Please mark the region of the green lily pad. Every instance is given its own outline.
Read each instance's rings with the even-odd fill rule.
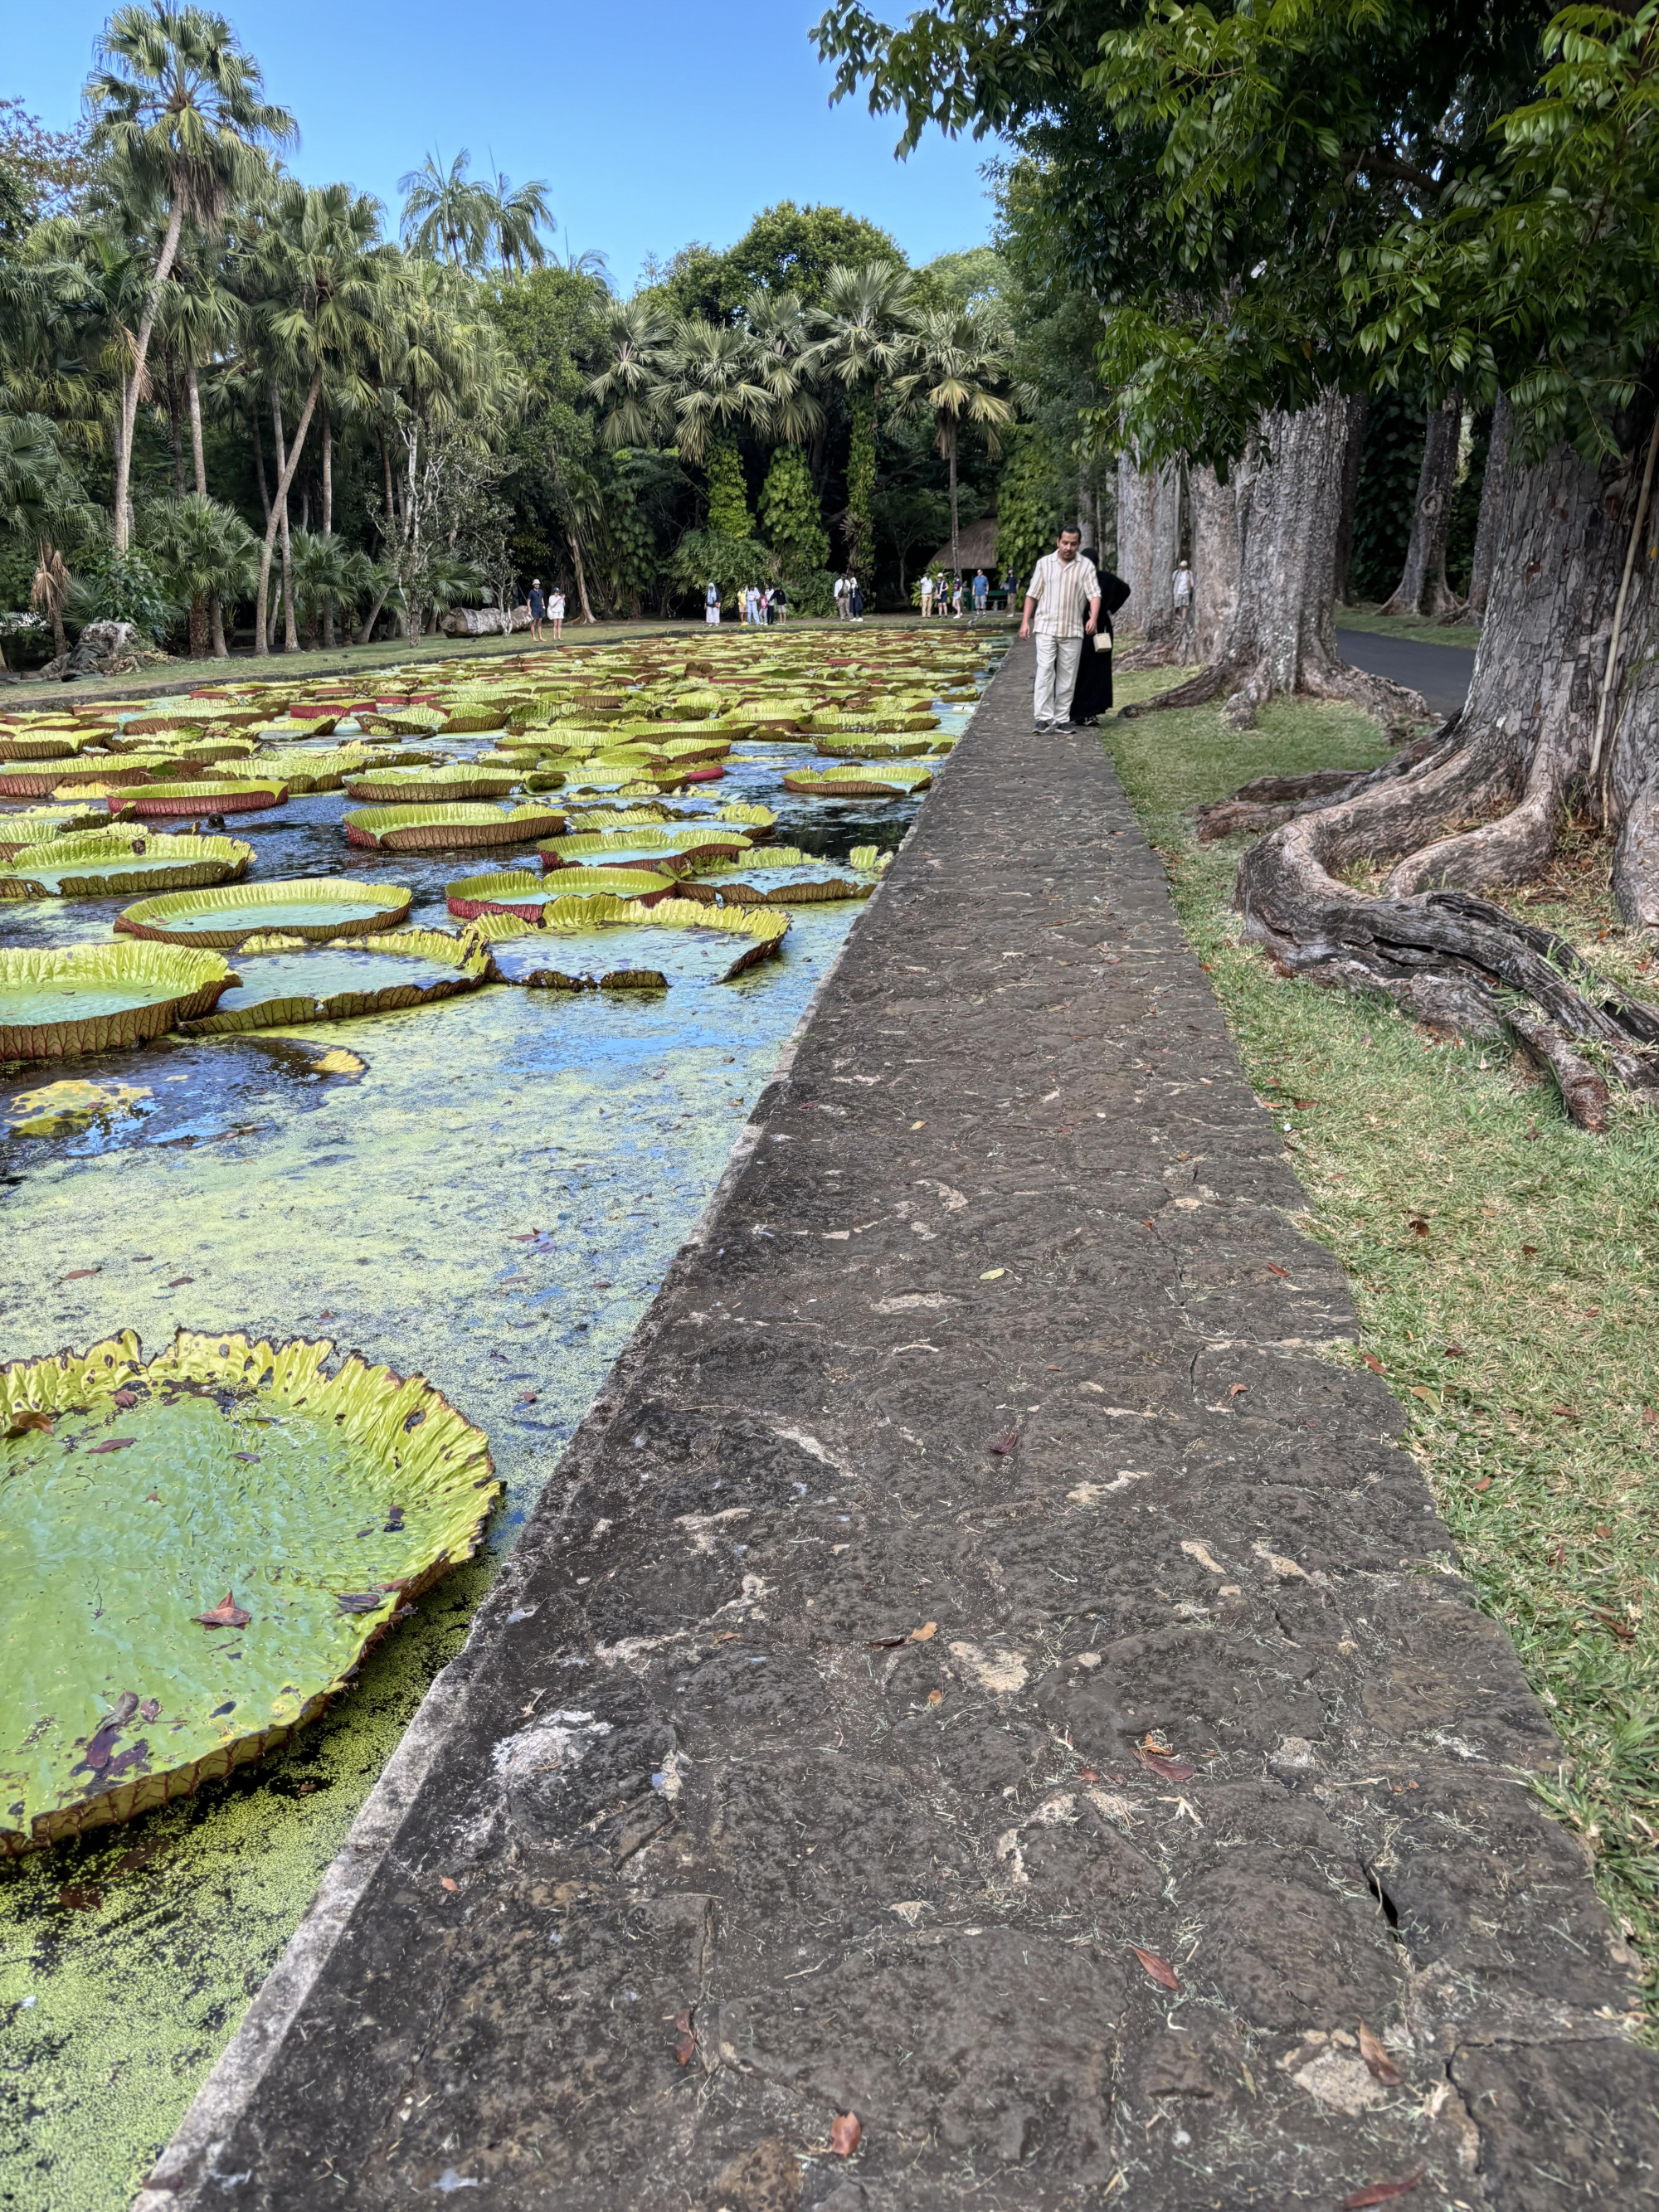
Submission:
[[[176,893],[141,901],[116,917],[115,928],[136,937],[171,944],[231,947],[262,933],[281,932],[315,943],[338,937],[366,936],[393,929],[407,918],[414,895],[408,887],[341,878],[313,878],[261,882],[214,890]]]
[[[728,982],[759,962],[777,954],[790,926],[787,917],[773,908],[700,905],[676,896],[647,906],[637,901],[594,898],[549,902],[541,929],[502,913],[483,917],[466,935],[488,945],[498,978],[526,988],[566,989],[666,988],[672,982]]]
[[[682,872],[682,866],[698,866],[720,859],[735,858],[750,848],[751,840],[739,831],[691,822],[672,830],[660,827],[627,829],[613,832],[580,832],[549,840],[538,848],[544,870],[562,872],[574,867],[630,866]]]
[[[40,843],[56,841],[82,830],[106,825],[109,818],[106,808],[71,800],[44,805],[0,816],[0,860],[7,860]]]
[[[817,771],[805,769],[786,772],[783,780],[785,789],[797,794],[836,798],[906,794],[930,787],[933,780],[931,769],[919,765],[896,763],[890,766],[871,764]]]
[[[430,767],[420,773],[405,769],[377,768],[345,777],[344,790],[354,799],[373,800],[386,807],[502,798],[520,781],[521,772],[511,767],[495,769],[470,763],[459,763],[442,767]]]
[[[480,801],[370,808],[346,813],[343,819],[349,843],[398,850],[456,850],[536,841],[556,834],[564,826],[564,815],[538,802],[508,807]]]
[[[210,1015],[185,1025],[191,1034],[217,1034],[299,1024],[344,1019],[425,1005],[477,987],[488,980],[489,960],[483,951],[441,932],[413,930],[338,940],[315,947],[292,935],[255,939],[240,947],[236,962],[238,978]]]
[[[404,1379],[354,1354],[329,1374],[330,1342],[252,1343],[243,1336],[181,1334],[149,1364],[129,1331],[87,1351],[13,1364],[0,1375],[0,1851],[11,1856],[154,1808],[284,1741],[341,1690],[366,1651],[436,1578],[474,1550],[498,1493],[484,1437],[421,1376]]]
[[[0,762],[57,758],[75,755],[88,740],[88,733],[76,726],[59,725],[47,727],[0,727]]]
[[[100,944],[50,950],[35,948],[0,950],[0,1059],[46,1059],[132,1044],[163,1034],[185,1019],[210,1012],[232,978],[228,966],[217,953],[153,944]]]
[[[247,843],[220,836],[173,836],[122,827],[82,834],[26,848],[26,863],[0,867],[0,899],[55,896],[101,896],[220,884],[244,878],[254,855]]]
[[[160,757],[61,755],[0,765],[0,797],[46,799],[58,793],[72,799],[79,787],[100,784],[112,788],[143,782],[154,766],[161,764]]]
[[[140,816],[178,816],[267,810],[287,803],[288,787],[283,782],[249,779],[204,781],[184,780],[143,784],[123,793],[112,806],[131,807]]]
[[[553,881],[526,870],[503,871],[462,878],[447,887],[447,911],[465,921],[491,913],[515,915],[527,922],[538,922],[551,903],[573,904],[593,899],[650,902],[665,896],[675,887],[673,877],[666,872],[646,869],[569,867],[557,871]]]

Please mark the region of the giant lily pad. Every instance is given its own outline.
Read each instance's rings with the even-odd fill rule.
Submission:
[[[133,936],[171,944],[232,947],[263,933],[279,932],[316,943],[339,937],[367,936],[394,928],[406,920],[414,895],[408,887],[342,878],[313,878],[259,882],[207,890],[181,892],[141,901],[116,917],[115,927]]]
[[[862,879],[837,870],[835,865],[796,848],[768,847],[736,860],[721,861],[699,870],[696,878],[677,885],[677,895],[702,903],[720,902],[730,905],[791,905],[868,898],[876,885],[874,871]]]
[[[503,871],[463,878],[447,886],[447,910],[459,919],[470,920],[489,913],[510,914],[536,924],[556,896],[560,904],[592,898],[633,901],[651,904],[674,889],[674,879],[667,871],[616,868],[592,869],[572,867],[558,871],[555,884],[526,870]]]
[[[257,937],[240,947],[236,963],[238,978],[211,1014],[187,1025],[191,1034],[216,1034],[314,1022],[338,1020],[425,1005],[477,987],[489,978],[489,958],[483,951],[439,931],[415,931],[352,938],[314,947],[297,936]]]
[[[45,726],[0,726],[0,761],[7,762],[61,758],[76,754],[92,734],[75,724]]]
[[[254,849],[245,842],[219,836],[173,836],[112,827],[25,848],[26,862],[0,868],[0,899],[54,896],[101,896],[220,884],[242,878],[252,860]]]
[[[373,769],[346,776],[344,786],[349,796],[390,807],[502,798],[521,780],[521,771],[512,767],[492,769],[469,763],[459,763],[416,772],[406,769]]]
[[[100,783],[109,787],[143,783],[160,758],[84,755],[61,754],[0,766],[0,797],[45,799],[62,791],[73,797],[75,787]]]
[[[244,1336],[181,1334],[149,1364],[131,1331],[88,1350],[11,1365],[0,1378],[0,1618],[5,1621],[0,1699],[5,1788],[0,1793],[0,1850],[12,1856],[160,1806],[284,1741],[341,1690],[368,1649],[429,1584],[473,1552],[498,1492],[484,1437],[426,1382],[349,1358],[331,1375],[331,1343],[252,1343]]]
[[[54,841],[108,823],[106,808],[70,800],[42,805],[9,814],[0,814],[0,860],[9,860],[38,843]]]
[[[550,840],[538,848],[544,870],[563,872],[576,867],[635,866],[682,872],[686,868],[737,856],[749,849],[751,841],[741,832],[689,823],[676,830],[656,827],[626,829],[612,832],[581,832]]]
[[[34,948],[0,950],[0,1058],[31,1060],[54,1058],[140,1042],[171,1030],[181,1020],[208,1013],[231,981],[231,971],[218,953],[149,944],[100,944],[49,950]]]
[[[790,924],[787,916],[770,907],[709,907],[672,896],[647,907],[641,901],[595,898],[549,902],[540,930],[504,915],[486,915],[475,925],[479,942],[487,944],[500,979],[527,988],[566,989],[666,988],[672,982],[725,983],[779,951]]]
[[[346,813],[343,821],[349,842],[356,845],[399,850],[457,850],[536,841],[556,834],[564,825],[564,815],[538,802],[507,807],[480,801],[369,808]]]
[[[176,816],[261,811],[285,805],[289,790],[283,782],[239,779],[204,781],[184,780],[146,783],[111,798],[111,811],[130,806],[140,816]]]
[[[797,794],[835,798],[902,795],[927,789],[933,781],[930,769],[908,763],[883,763],[816,771],[803,769],[785,773],[784,788]]]

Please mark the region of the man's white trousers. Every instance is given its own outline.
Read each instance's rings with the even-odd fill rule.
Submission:
[[[1079,636],[1057,637],[1038,632],[1036,637],[1036,661],[1034,702],[1034,721],[1038,723],[1068,720],[1085,639]]]

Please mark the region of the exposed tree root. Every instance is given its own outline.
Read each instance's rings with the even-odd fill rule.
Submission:
[[[1224,696],[1224,715],[1233,727],[1252,728],[1258,709],[1273,696],[1286,695],[1266,662],[1250,662],[1216,661],[1169,691],[1121,710],[1123,719],[1134,719],[1150,712],[1202,707]],[[1431,719],[1431,711],[1420,693],[1339,661],[1319,663],[1304,659],[1295,689],[1296,695],[1353,705],[1403,734],[1407,728]],[[1129,673],[1130,663],[1127,658],[1119,669]],[[1152,660],[1141,660],[1139,665],[1158,665]]]
[[[1607,1127],[1607,1081],[1577,1045],[1589,1045],[1624,1086],[1659,1102],[1659,1011],[1597,975],[1566,940],[1462,889],[1441,889],[1414,896],[1363,894],[1336,880],[1329,868],[1382,849],[1377,833],[1407,812],[1399,805],[1413,784],[1439,781],[1445,798],[1455,758],[1402,780],[1391,793],[1377,791],[1293,818],[1258,842],[1242,860],[1235,897],[1248,936],[1266,945],[1282,969],[1340,988],[1383,993],[1428,1024],[1487,1037],[1509,1030],[1557,1079],[1566,1110],[1581,1127],[1599,1132]],[[1413,792],[1408,811],[1417,812],[1423,794]]]
[[[1301,813],[1316,811],[1408,773],[1439,750],[1445,742],[1448,726],[1402,748],[1380,768],[1373,770],[1317,770],[1289,776],[1266,775],[1251,780],[1229,796],[1192,810],[1197,842],[1204,843],[1236,835],[1264,833]]]

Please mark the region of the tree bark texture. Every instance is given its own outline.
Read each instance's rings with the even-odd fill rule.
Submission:
[[[1511,409],[1506,394],[1499,393],[1495,402],[1473,556],[1468,613],[1484,618],[1490,592],[1494,556],[1504,520],[1507,496]]]
[[[292,467],[286,453],[280,393],[273,380],[270,396],[276,459],[278,473],[278,487],[275,502],[279,520],[282,578],[282,599],[284,620],[284,652],[292,653],[299,650],[293,579],[289,495],[303,443],[303,431],[296,437]]]
[[[1349,397],[1346,441],[1344,452],[1334,559],[1334,596],[1338,604],[1351,604],[1350,586],[1358,483],[1370,403],[1365,394]]]
[[[132,523],[132,507],[130,485],[131,457],[138,404],[148,383],[146,370],[148,350],[163,289],[178,252],[184,211],[182,200],[175,196],[170,210],[155,271],[149,289],[138,329],[132,342],[131,373],[124,380],[120,440],[116,448],[113,513],[115,551],[125,552],[130,544]]]
[[[1630,923],[1659,928],[1659,541],[1646,464],[1659,439],[1651,411],[1620,454],[1597,468],[1563,445],[1534,465],[1514,459],[1469,698],[1425,757],[1403,775],[1382,770],[1328,805],[1303,807],[1243,856],[1235,896],[1249,934],[1269,947],[1283,967],[1338,986],[1384,991],[1424,1018],[1478,1035],[1509,1030],[1557,1078],[1567,1110],[1587,1128],[1605,1126],[1605,1107],[1578,1064],[1585,1043],[1619,1081],[1659,1098],[1659,1070],[1645,1049],[1659,1041],[1659,1014],[1596,977],[1568,945],[1517,921],[1480,895],[1534,878],[1550,861],[1568,792],[1577,786],[1616,839],[1613,883],[1621,913]],[[1376,897],[1341,881],[1344,871],[1389,860],[1395,864]],[[1537,1009],[1517,1018],[1498,994],[1519,992]]]
[[[279,518],[285,517],[287,495],[307,436],[320,387],[320,369],[313,374],[295,433],[294,442],[283,462],[274,498],[267,515],[256,597],[255,655],[264,655],[269,652],[268,611],[270,575]],[[277,430],[279,450],[281,446],[280,419],[278,416]]]
[[[1117,525],[1118,574],[1132,592],[1127,611],[1129,624],[1141,632],[1145,643],[1140,652],[1166,646],[1175,628],[1171,580],[1180,547],[1181,470],[1177,463],[1169,462],[1156,469],[1142,470],[1133,447],[1121,453],[1118,462]]]
[[[1427,720],[1430,711],[1419,694],[1343,663],[1336,642],[1334,605],[1336,536],[1348,430],[1348,403],[1333,390],[1294,415],[1275,411],[1262,417],[1257,434],[1229,473],[1237,535],[1237,589],[1229,621],[1200,674],[1128,714],[1205,704],[1224,695],[1229,719],[1249,728],[1259,707],[1273,696],[1298,693],[1352,702],[1389,721]]]
[[[193,362],[186,366],[185,375],[186,397],[190,426],[194,489],[197,494],[205,496],[207,490],[203,424],[198,368]]]
[[[228,659],[229,655],[223,624],[223,611],[221,596],[216,589],[210,596],[209,610],[213,654],[216,659]]]
[[[1222,484],[1209,467],[1194,466],[1188,472],[1194,582],[1192,655],[1206,667],[1218,658],[1234,618],[1240,587],[1240,544],[1237,495],[1233,483]]]
[[[595,619],[590,601],[579,536],[574,526],[567,523],[567,537],[571,554],[578,593],[582,610],[582,620],[585,624],[592,624]]]
[[[1446,577],[1446,556],[1462,432],[1462,399],[1455,392],[1443,405],[1427,411],[1425,443],[1405,565],[1400,583],[1382,610],[1384,614],[1437,619],[1459,605]]]

